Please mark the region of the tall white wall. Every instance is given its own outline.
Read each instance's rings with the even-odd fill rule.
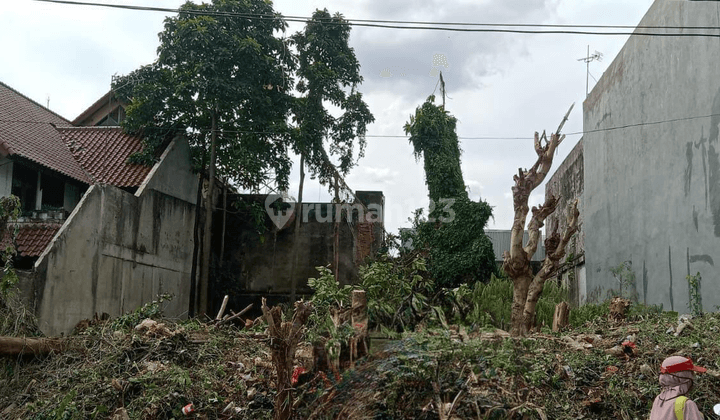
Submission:
[[[686,275],[700,272],[702,276],[701,288],[704,308],[712,311],[720,302],[720,294],[716,293],[720,284],[720,200],[720,37],[650,37],[632,36],[607,70],[584,103],[585,216],[585,242],[588,297],[619,286],[609,269],[629,260],[636,277],[636,287],[640,300],[650,304],[662,304],[666,310],[688,312],[689,290]],[[720,2],[656,0],[639,25],[720,27]],[[593,131],[622,126],[630,127],[603,131]],[[720,34],[719,30],[702,30],[704,32]]]

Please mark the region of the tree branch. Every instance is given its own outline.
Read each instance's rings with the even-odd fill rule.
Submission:
[[[538,207],[533,207],[532,211],[533,215],[528,226],[529,239],[527,244],[524,249],[530,259],[536,252],[540,237],[540,229],[544,226],[544,222],[548,216],[554,212],[557,206],[558,199],[552,195],[550,195],[545,198],[545,203]]]

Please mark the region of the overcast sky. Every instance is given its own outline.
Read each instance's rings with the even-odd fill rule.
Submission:
[[[392,232],[405,225],[413,209],[428,205],[422,162],[415,162],[408,139],[371,136],[404,135],[402,128],[411,113],[434,91],[438,80],[435,69],[443,72],[448,95],[446,108],[459,119],[458,132],[459,137],[523,137],[529,140],[461,140],[463,174],[473,199],[483,198],[494,207],[494,219],[488,228],[509,229],[513,218],[511,193],[512,177],[519,167],[529,167],[536,161],[531,139],[534,131],[554,130],[572,102],[577,103],[564,132],[582,132],[582,101],[585,96],[586,66],[577,60],[585,56],[588,48],[603,53],[603,61],[591,63],[589,72],[598,80],[628,38],[620,36],[499,34],[406,30],[354,27],[351,37],[365,79],[361,89],[377,121],[369,127],[367,153],[346,180],[354,190],[382,190],[386,198],[386,228]],[[0,1],[0,80],[38,102],[49,105],[52,110],[71,120],[108,91],[112,74],[125,74],[154,60],[164,13],[42,3],[30,0]],[[275,0],[275,10],[286,15],[309,16],[316,7],[343,13],[346,18],[446,22],[500,23],[529,23],[637,25],[653,0],[359,0],[309,1]],[[95,0],[106,3],[176,7],[184,2],[177,0]],[[305,201],[328,201],[327,189],[309,180],[304,193]],[[554,167],[559,165],[581,136],[569,135],[558,151]],[[533,195],[531,204],[541,203],[545,194],[542,186]],[[298,171],[294,170],[290,194],[297,195]],[[296,23],[287,34],[301,29]],[[590,77],[590,90],[595,83]]]

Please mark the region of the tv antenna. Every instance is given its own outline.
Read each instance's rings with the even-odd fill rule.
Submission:
[[[589,66],[590,62],[597,61],[602,61],[603,54],[597,51],[595,51],[591,56],[590,51],[590,47],[588,44],[587,56],[583,58],[578,59],[577,61],[582,61],[586,63],[586,98],[589,93],[589,75],[590,77]]]

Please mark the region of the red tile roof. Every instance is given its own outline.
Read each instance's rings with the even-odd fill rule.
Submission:
[[[17,155],[85,183],[91,183],[90,179],[73,156],[63,141],[55,126],[69,126],[70,122],[28,98],[6,85],[0,82],[0,154]]]
[[[18,230],[15,240],[17,247],[18,255],[25,257],[37,257],[42,253],[62,225],[61,223],[37,223],[32,222],[28,223],[19,223]],[[10,232],[6,232],[0,243],[4,248],[9,244]]]
[[[148,166],[128,163],[128,159],[130,155],[142,149],[142,142],[140,138],[124,133],[120,127],[58,127],[64,142],[72,152],[75,158],[96,183],[105,183],[120,187],[133,187],[140,186],[152,168]]]

